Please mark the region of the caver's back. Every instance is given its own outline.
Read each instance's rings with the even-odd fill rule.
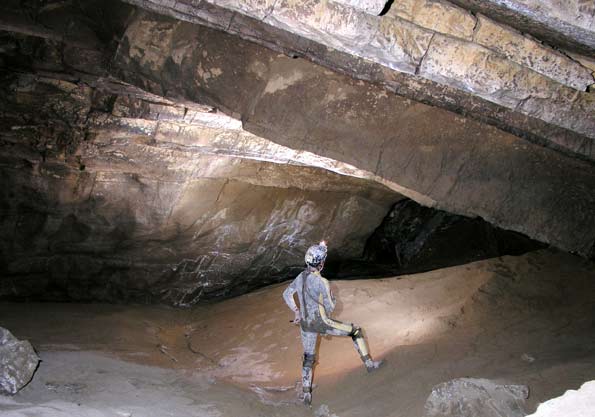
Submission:
[[[305,270],[296,277],[296,278],[285,291],[283,295],[286,302],[290,306],[293,302],[293,295],[297,293],[300,305],[301,327],[307,331],[316,331],[320,326],[321,330],[323,326],[323,317],[328,317],[334,309],[335,305],[330,289],[328,281],[320,275],[318,271],[312,272]]]

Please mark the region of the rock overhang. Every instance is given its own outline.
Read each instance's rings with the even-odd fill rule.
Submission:
[[[163,4],[159,12],[177,16],[176,20],[111,2],[122,8],[110,29],[92,30],[78,39],[45,19],[2,26],[8,47],[3,49],[3,172],[6,188],[7,231],[24,220],[19,210],[26,210],[29,224],[18,235],[19,246],[41,230],[41,245],[55,239],[54,250],[80,252],[81,258],[54,255],[51,263],[44,254],[13,263],[10,274],[21,279],[23,295],[50,269],[52,285],[61,285],[82,270],[90,287],[65,285],[72,299],[105,299],[159,300],[184,306],[202,297],[234,294],[288,276],[285,267],[298,264],[306,239],[318,240],[319,231],[312,234],[310,214],[345,210],[345,222],[334,214],[327,219],[337,233],[333,239],[347,257],[361,252],[361,245],[390,205],[404,194],[423,204],[470,216],[481,216],[495,224],[586,256],[593,256],[595,175],[593,171],[591,139],[583,133],[590,122],[590,94],[577,91],[583,72],[577,62],[506,27],[439,1],[421,12],[408,1],[384,15],[414,31],[434,33],[420,65],[409,74],[305,38],[205,1],[196,9],[183,2]],[[481,68],[482,60],[502,70],[513,84],[528,74],[536,83],[532,95],[510,109],[425,75],[424,66],[442,63],[440,41],[465,53],[471,45],[487,58],[472,57],[467,66]],[[251,207],[265,217],[291,219],[303,233],[302,243],[279,257],[267,258],[251,250],[245,238],[251,213],[231,194],[248,198]],[[209,224],[197,219],[187,207],[204,200],[204,216],[217,218],[219,212],[232,212],[234,221]],[[556,120],[559,104],[582,108],[576,123],[563,128]],[[525,65],[545,53],[555,65],[541,65],[539,71],[552,71],[566,64],[569,69],[546,77]],[[150,252],[150,262],[130,262],[121,257],[96,261],[117,248],[137,259]],[[477,85],[512,101],[519,93],[481,83]],[[58,205],[39,199],[39,187],[61,196]],[[228,252],[214,249],[223,239],[216,229],[229,231]],[[558,96],[552,107],[528,116],[529,109]],[[450,17],[447,25],[430,24],[437,10]],[[307,167],[315,167],[357,178],[341,180]],[[275,237],[275,248],[286,247],[289,228]],[[454,66],[444,66],[450,81],[463,77]],[[264,212],[253,195],[275,202]],[[510,39],[510,43],[483,45],[488,38]],[[15,186],[28,190],[23,200],[14,197]],[[296,211],[280,204],[285,200],[305,209]],[[212,211],[219,194],[226,206]],[[161,229],[167,214],[176,221]],[[329,201],[316,200],[319,193],[331,195]],[[351,7],[347,0],[335,7]],[[269,268],[276,261],[284,268]],[[186,15],[176,8],[185,4]],[[385,184],[392,192],[372,183]],[[109,274],[113,278],[98,285]]]
[[[22,300],[39,298],[49,300],[156,302],[185,306],[205,299],[230,296],[287,278],[302,265],[303,252],[311,242],[324,238],[332,240],[334,258],[357,257],[362,253],[367,235],[377,226],[392,203],[402,197],[375,182],[329,172],[350,168],[310,153],[281,146],[243,130],[240,122],[205,105],[175,102],[113,79],[88,75],[71,78],[55,73],[14,73],[2,78],[3,144],[0,163],[2,188],[2,245],[0,297]]]
[[[354,166],[395,190],[424,204],[467,215],[480,216],[502,227],[522,232],[538,239],[572,251],[587,253],[592,245],[593,203],[588,190],[595,189],[593,164],[533,143],[476,120],[389,93],[381,86],[348,77],[302,59],[294,59],[219,31],[150,14],[141,14],[129,27],[114,62],[119,76],[134,84],[196,101],[204,101],[242,120],[245,129],[286,146],[301,149]],[[144,28],[161,24],[161,40],[144,43],[148,36]],[[578,204],[566,205],[569,200],[581,200]],[[244,94],[237,94],[239,84]],[[571,224],[581,223],[579,229]]]
[[[158,0],[129,0],[130,3],[182,20],[210,26],[288,53],[302,56],[359,79],[367,79],[372,76],[390,90],[417,99],[425,94],[415,91],[426,87],[431,90],[424,99],[435,105],[455,109],[531,139],[592,160],[593,123],[593,97],[583,91],[594,82],[592,70],[580,62],[513,29],[494,22],[484,16],[477,16],[446,1],[400,2],[382,16],[373,16],[349,5],[336,2],[233,2],[204,1],[197,4],[187,1],[179,1],[172,4]],[[379,65],[372,75],[363,67]],[[448,96],[454,94],[458,103],[453,106]],[[434,22],[446,22],[440,26]]]

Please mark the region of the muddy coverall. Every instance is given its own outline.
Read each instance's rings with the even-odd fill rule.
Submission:
[[[345,323],[331,319],[330,315],[336,306],[328,281],[320,275],[319,271],[308,269],[300,274],[288,287],[283,293],[283,297],[286,303],[296,314],[298,310],[293,294],[297,293],[300,306],[300,314],[301,336],[304,352],[304,356],[302,372],[302,384],[304,393],[310,393],[312,386],[312,368],[316,359],[316,346],[318,335],[347,336],[351,337],[358,352],[368,371],[375,368],[379,365],[371,359],[361,328],[352,324]]]

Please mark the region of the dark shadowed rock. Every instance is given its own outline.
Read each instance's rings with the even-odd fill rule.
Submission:
[[[13,336],[7,329],[0,327],[0,394],[7,394],[11,395],[15,394],[31,380],[39,362],[39,358],[31,345],[28,341],[20,341]]]
[[[545,246],[518,233],[498,229],[480,218],[470,218],[451,214],[444,211],[424,207],[409,199],[405,199],[396,203],[392,210],[377,230],[372,234],[366,246],[365,257],[369,262],[392,265],[397,270],[413,271],[450,266],[492,257],[508,255],[519,255],[525,252],[541,248]]]
[[[442,383],[434,387],[426,402],[424,417],[522,417],[526,415],[524,404],[529,394],[528,387],[520,385],[502,385],[487,379],[461,378]]]

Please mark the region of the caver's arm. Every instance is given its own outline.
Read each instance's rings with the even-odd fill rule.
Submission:
[[[323,287],[321,293],[323,296],[323,301],[324,307],[328,315],[334,311],[336,301],[331,291],[329,283],[327,279],[320,277],[321,282]]]
[[[294,295],[297,291],[299,276],[284,290],[283,294],[283,298],[285,302],[291,310],[295,313],[295,317],[294,321],[297,322],[300,320],[300,311],[294,299]]]
[[[283,298],[285,302],[292,311],[296,312],[300,311],[299,310],[296,303],[295,302],[294,295],[297,291],[296,284],[297,278],[292,281],[292,283],[284,290],[283,294]]]

